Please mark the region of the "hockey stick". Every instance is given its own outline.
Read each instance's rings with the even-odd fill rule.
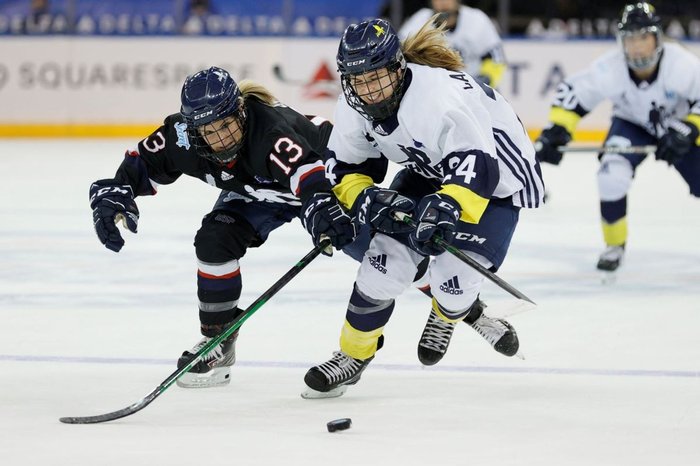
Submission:
[[[471,267],[505,291],[522,301],[526,301],[528,308],[537,304],[524,294],[472,258],[467,255],[459,249],[448,243],[440,237],[433,236],[431,241],[463,262]],[[396,218],[413,227],[417,226],[416,222],[407,214],[400,212],[395,212],[394,215]],[[523,309],[516,312],[521,312],[527,309]]]
[[[135,403],[125,408],[112,412],[100,415],[80,417],[60,417],[60,422],[68,424],[90,424],[106,422],[132,415],[146,407],[165,391],[208,353],[221,342],[227,338],[272,297],[298,274],[326,248],[330,246],[330,239],[324,239],[315,247],[247,308],[242,315],[236,319],[220,334],[211,340],[196,353],[194,358],[190,363],[175,371],[150,393]]]
[[[646,154],[656,152],[657,146],[653,145],[646,145],[644,146],[629,146],[625,147],[615,146],[576,146],[578,147],[561,146],[557,148],[558,151],[564,153],[594,152],[599,153],[637,154]]]

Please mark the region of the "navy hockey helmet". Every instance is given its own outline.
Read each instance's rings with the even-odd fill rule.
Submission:
[[[181,113],[187,125],[188,138],[199,156],[221,163],[233,162],[245,141],[246,117],[244,101],[239,87],[227,71],[216,66],[200,71],[186,78],[181,93]]]
[[[337,55],[337,65],[345,98],[349,105],[370,121],[387,118],[397,110],[404,91],[403,86],[406,64],[399,39],[394,29],[386,20],[374,19],[349,26],[345,31],[341,39]]]
[[[661,19],[657,14],[654,7],[650,4],[646,2],[640,2],[626,5],[623,10],[617,26],[617,36],[629,67],[636,70],[644,70],[655,67],[658,62],[663,48]],[[642,57],[636,56],[630,56],[625,46],[625,37],[638,36],[643,34],[653,34],[656,41],[656,47],[653,53]]]

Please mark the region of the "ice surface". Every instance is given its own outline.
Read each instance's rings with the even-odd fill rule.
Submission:
[[[119,255],[103,248],[94,236],[87,196],[90,181],[111,176],[132,141],[0,141],[0,462],[4,465],[396,465],[630,465],[697,464],[700,460],[700,201],[691,197],[677,172],[651,160],[641,165],[630,194],[628,258],[614,285],[602,286],[594,265],[601,248],[594,154],[569,154],[560,167],[544,167],[552,201],[538,211],[524,211],[501,276],[539,303],[538,309],[511,317],[527,360],[509,359],[495,353],[469,326],[459,326],[445,359],[434,369],[420,368],[415,348],[428,313],[428,300],[412,289],[400,297],[386,332],[386,343],[357,385],[341,399],[311,401],[300,399],[305,369],[328,358],[335,349],[357,265],[345,257],[319,258],[247,322],[238,341],[238,362],[229,387],[198,391],[173,387],[140,413],[112,423],[88,426],[59,424],[60,416],[92,415],[123,408],[141,398],[171,373],[178,355],[198,340],[193,236],[217,197],[216,189],[189,178],[161,188],[157,197],[138,199],[141,216],[138,235],[124,233],[127,244]],[[244,288],[242,304],[250,303],[312,247],[298,221],[275,232],[264,248],[250,251],[242,261]],[[482,296],[493,310],[508,308],[514,300],[489,284]],[[350,431],[328,434],[325,423],[345,416],[354,420]]]

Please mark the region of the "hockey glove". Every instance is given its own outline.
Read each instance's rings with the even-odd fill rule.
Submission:
[[[410,246],[420,253],[426,255],[439,255],[445,250],[431,241],[434,236],[439,237],[450,244],[454,239],[458,222],[461,214],[461,210],[457,202],[449,196],[435,193],[424,197],[419,204],[417,210],[417,226],[409,238]]]
[[[374,187],[369,187],[359,196],[355,202],[353,210],[358,228],[369,224],[373,228],[381,232],[388,234],[406,233],[411,231],[412,227],[394,217],[394,212],[412,213],[415,203],[410,199],[401,195],[396,191]]]
[[[561,162],[563,155],[558,149],[559,146],[564,146],[571,141],[571,136],[567,130],[561,125],[554,124],[550,127],[544,129],[536,141],[534,145],[536,152],[536,157],[538,161],[557,165]]]
[[[655,156],[657,160],[664,160],[670,165],[680,162],[683,157],[690,151],[698,137],[699,132],[697,127],[691,123],[675,120],[668,125],[667,132],[659,141]]]
[[[329,193],[319,192],[309,198],[302,207],[301,219],[303,224],[307,231],[311,234],[314,244],[318,245],[324,237],[328,237],[333,247],[341,249],[352,242],[355,237],[355,227],[350,216],[345,211],[338,203],[336,199]],[[332,247],[322,251],[324,255],[332,256]]]
[[[117,252],[124,246],[124,241],[116,225],[120,220],[124,226],[133,233],[137,233],[137,227],[139,216],[139,212],[134,199],[132,188],[128,185],[119,184],[118,180],[108,179],[95,181],[90,188],[90,205],[93,210],[93,219],[95,230],[99,239],[108,249]]]

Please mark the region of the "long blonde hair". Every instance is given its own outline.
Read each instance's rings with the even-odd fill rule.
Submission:
[[[464,63],[460,54],[448,45],[445,35],[446,27],[444,23],[436,27],[434,23],[438,15],[434,15],[414,34],[408,37],[401,45],[402,51],[407,62],[436,67],[443,68],[454,71],[461,71],[464,67]]]
[[[257,99],[268,106],[273,106],[279,101],[269,90],[262,85],[248,79],[240,81],[239,88],[243,96],[244,101],[252,97]]]

